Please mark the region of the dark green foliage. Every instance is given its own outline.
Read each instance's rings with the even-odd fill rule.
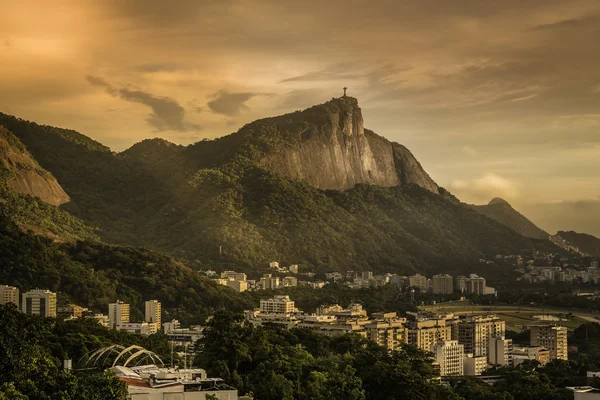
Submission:
[[[177,146],[158,139],[145,141],[120,154],[113,154],[108,149],[76,132],[43,126],[0,114],[0,121],[18,137],[44,168],[52,172],[78,206],[85,221],[99,228],[102,239],[129,245],[139,245],[172,253],[210,266],[231,267],[250,272],[261,272],[261,266],[275,259],[318,271],[351,269],[406,273],[417,271],[471,272],[480,266],[479,258],[536,248],[543,250],[553,247],[548,243],[530,240],[456,202],[414,186],[389,188],[361,185],[343,192],[318,190],[306,183],[283,178],[256,165],[256,160],[267,151],[302,141],[306,135],[319,137],[327,125],[332,105],[328,103],[305,111],[257,121],[247,125],[234,134],[213,141],[203,141],[187,147]]]
[[[228,288],[217,285],[168,256],[142,249],[106,245],[98,242],[57,243],[47,238],[22,231],[8,219],[0,217],[0,282],[18,287],[23,291],[38,287],[59,291],[75,303],[106,313],[107,304],[118,299],[130,302],[133,313],[141,314],[144,300],[157,299],[163,303],[165,321],[175,317],[185,324],[192,322],[199,323],[217,309],[224,308],[240,311],[251,306],[250,298],[239,294]]]
[[[286,331],[275,328],[254,327],[241,324],[242,317],[220,311],[206,327],[204,337],[199,343],[199,351],[196,362],[208,370],[209,375],[221,376],[244,393],[252,392],[258,399],[402,399],[406,398],[423,399],[452,399],[452,392],[431,380],[435,376],[430,356],[416,349],[408,347],[398,352],[390,353],[358,336],[346,336],[330,338],[305,330]]]
[[[574,246],[579,247],[580,251],[596,257],[600,257],[600,239],[592,235],[587,234],[583,233],[579,233],[572,231],[558,231],[557,235],[566,240]]]
[[[114,376],[106,373],[90,374],[81,375],[70,372],[65,372],[62,368],[62,359],[56,358],[51,349],[54,343],[55,334],[50,321],[34,317],[28,317],[18,311],[12,306],[0,306],[0,375],[0,399],[28,399],[85,400],[125,400],[127,396],[126,386]]]

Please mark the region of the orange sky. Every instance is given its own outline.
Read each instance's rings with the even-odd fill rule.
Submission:
[[[76,129],[119,151],[142,139],[157,136],[182,144],[224,135],[257,118],[288,112],[326,101],[348,86],[350,95],[359,98],[367,127],[410,148],[435,180],[466,202],[483,203],[495,196],[504,197],[546,230],[575,229],[600,235],[600,7],[599,1],[507,0],[501,2],[428,0],[422,1],[240,1],[87,0],[23,1],[4,2],[0,16],[0,111],[45,124]]]

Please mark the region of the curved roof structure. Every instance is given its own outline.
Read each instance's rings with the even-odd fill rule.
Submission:
[[[129,365],[138,365],[142,362],[146,361],[150,359],[152,364],[160,365],[164,365],[162,359],[155,353],[137,345],[132,345],[127,347],[115,344],[92,351],[82,357],[77,364],[78,368],[89,369],[105,369],[109,367],[121,366],[126,367]]]

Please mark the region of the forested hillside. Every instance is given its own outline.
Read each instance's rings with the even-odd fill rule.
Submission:
[[[394,156],[400,185],[388,187],[363,183],[346,190],[320,190],[307,179],[293,179],[265,161],[265,157],[281,148],[291,149],[307,140],[323,140],[335,126],[331,121],[339,121],[342,131],[334,133],[342,138],[347,129],[359,136],[360,129],[348,124],[346,110],[326,104],[301,112],[257,121],[242,128],[239,132],[219,139],[203,141],[187,147],[175,145],[160,139],[146,140],[119,154],[77,132],[40,125],[0,114],[0,121],[18,137],[41,165],[56,177],[78,208],[77,214],[89,225],[98,229],[96,233],[103,240],[110,243],[144,247],[169,253],[205,265],[256,272],[272,260],[303,265],[304,270],[369,270],[400,273],[465,271],[480,266],[479,259],[499,254],[513,254],[525,249],[553,249],[552,243],[527,238],[457,202],[452,196],[433,183],[417,162],[406,154]]]

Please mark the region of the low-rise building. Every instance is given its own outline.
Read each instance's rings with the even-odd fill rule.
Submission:
[[[227,282],[227,286],[231,288],[240,293],[245,291],[248,290],[248,282],[246,281],[230,280]]]
[[[22,304],[21,302],[22,312],[28,315],[35,315],[45,317],[57,317],[57,298],[56,293],[46,290],[35,289],[22,294]]]
[[[526,361],[536,361],[543,365],[547,364],[550,360],[550,352],[547,348],[540,346],[514,346],[513,344],[513,348],[511,356],[514,367]]]

